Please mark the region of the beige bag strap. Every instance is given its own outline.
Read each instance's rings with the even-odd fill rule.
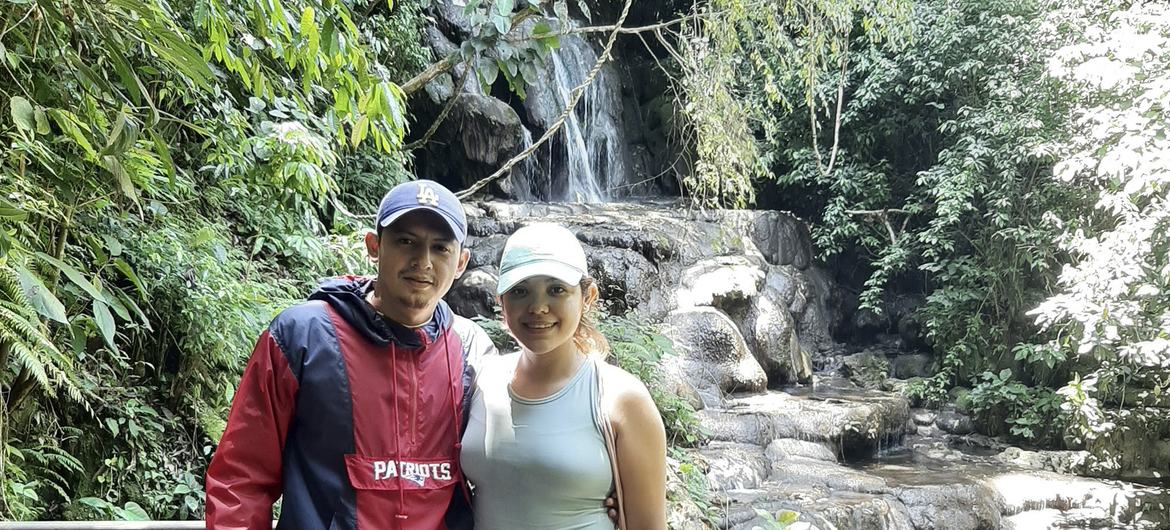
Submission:
[[[603,436],[610,459],[613,478],[615,495],[618,506],[617,529],[624,530],[628,528],[625,515],[625,503],[619,470],[618,455],[613,427],[608,414],[603,405],[602,395],[604,391],[603,374],[604,362],[595,356],[590,356],[590,360],[594,363],[594,404],[595,420]]]

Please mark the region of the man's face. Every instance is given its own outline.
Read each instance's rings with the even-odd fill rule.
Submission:
[[[378,300],[375,308],[389,318],[401,324],[411,326],[421,325],[430,319],[439,300],[447,293],[455,278],[463,273],[469,258],[469,252],[461,247],[445,221],[435,212],[419,210],[404,215],[382,231],[380,236],[371,233],[366,236],[367,251],[376,264],[378,273],[375,288]]]

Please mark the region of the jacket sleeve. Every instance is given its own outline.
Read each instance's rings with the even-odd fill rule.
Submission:
[[[205,485],[206,499],[206,530],[270,530],[272,523],[272,505],[282,492],[282,454],[290,422],[293,415],[298,382],[289,368],[287,358],[270,331],[266,329],[257,342],[234,398],[225,431],[208,468]]]

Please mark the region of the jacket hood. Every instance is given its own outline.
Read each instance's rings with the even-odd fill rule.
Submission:
[[[308,300],[321,300],[327,302],[336,312],[373,344],[387,346],[393,343],[397,346],[412,349],[423,345],[414,329],[395,322],[377,313],[364,297],[373,287],[375,279],[368,277],[346,276],[326,280],[309,296]],[[430,321],[421,327],[431,341],[435,340],[439,333],[449,328],[453,320],[453,314],[446,302],[440,300]]]

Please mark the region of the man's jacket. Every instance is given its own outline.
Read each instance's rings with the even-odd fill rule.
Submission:
[[[363,298],[372,280],[352,277],[327,282],[307,302],[282,311],[259,337],[233,402],[227,426],[206,476],[206,529],[270,529],[273,502],[283,494],[278,529],[440,530],[448,527],[443,520],[450,504],[454,513],[466,510],[459,460],[459,444],[475,360],[495,350],[485,332],[469,320],[454,315],[441,301],[431,322],[420,328],[406,328],[379,316]]]

